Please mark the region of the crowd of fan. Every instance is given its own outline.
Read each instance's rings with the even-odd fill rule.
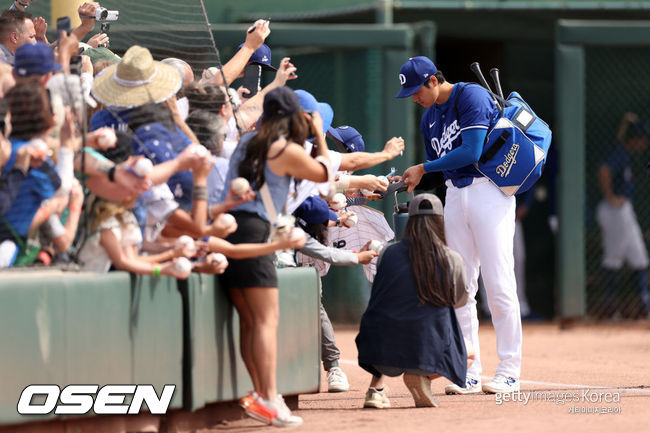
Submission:
[[[243,36],[245,40],[224,67],[206,69],[198,80],[191,65],[177,58],[155,61],[148,49],[135,45],[120,57],[104,47],[109,37],[101,32],[84,41],[95,28],[96,1],[79,6],[81,25],[68,34],[63,31],[52,45],[46,39],[46,20],[32,17],[21,8],[4,11],[0,17],[0,115],[2,122],[0,205],[0,267],[57,263],[76,263],[84,271],[105,272],[114,269],[141,274],[187,278],[191,271],[229,275],[229,287],[242,287],[237,275],[254,273],[258,263],[242,260],[304,247],[308,237],[325,244],[324,230],[330,225],[354,225],[355,214],[341,210],[340,195],[332,202],[336,191],[346,194],[348,203],[359,204],[378,197],[389,186],[387,180],[372,175],[354,176],[351,172],[389,161],[405,149],[402,138],[391,138],[381,152],[367,153],[360,135],[351,127],[332,128],[333,110],[305,90],[291,91],[285,84],[299,75],[288,57],[281,60],[277,70],[271,66],[271,50],[263,43],[270,32],[268,21],[257,21]],[[228,88],[251,62],[276,71],[273,81],[248,99],[249,90]],[[267,365],[241,351],[257,390],[262,390],[272,406],[275,393],[275,364]],[[256,316],[253,305],[259,300],[247,294],[240,299],[229,292],[242,318],[242,339],[247,339],[247,311]],[[247,216],[254,213],[276,225],[253,241],[236,233],[259,231]],[[310,234],[290,228],[282,232],[273,214],[296,215],[297,224]],[[289,425],[298,423],[280,399],[272,422]],[[367,263],[378,254],[364,247],[345,264]],[[260,196],[266,182],[271,187],[269,201]],[[331,139],[338,151],[327,150],[326,136]],[[264,156],[251,149],[264,149]],[[264,310],[274,313],[278,306]],[[81,61],[75,58],[81,50]]]

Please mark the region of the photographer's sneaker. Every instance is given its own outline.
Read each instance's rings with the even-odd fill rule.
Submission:
[[[375,408],[379,409],[386,408],[390,407],[390,401],[387,395],[387,387],[385,387],[380,391],[373,387],[369,387],[366,393],[364,403],[364,408]]]
[[[445,386],[445,393],[448,395],[454,394],[461,395],[472,394],[481,392],[481,382],[478,380],[467,376],[465,387],[460,387],[456,384],[452,384]]]
[[[406,373],[403,376],[403,380],[408,389],[412,394],[416,407],[439,407],[439,403],[433,396],[431,390],[431,380],[427,376],[419,375],[414,375]]]
[[[332,367],[329,371],[327,375],[328,388],[328,392],[332,393],[341,392],[347,392],[349,389],[349,383],[346,375],[340,367]]]
[[[483,385],[482,388],[483,392],[491,394],[502,393],[511,393],[520,390],[520,384],[519,380],[511,377],[507,377],[502,375],[496,375],[491,381]]]

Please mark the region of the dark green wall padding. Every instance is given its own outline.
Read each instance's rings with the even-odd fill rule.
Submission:
[[[220,289],[214,276],[194,274],[186,281],[132,275],[122,272],[99,274],[43,271],[6,273],[0,279],[0,370],[0,425],[37,421],[54,417],[53,415],[25,417],[17,414],[16,407],[21,391],[30,384],[57,384],[62,388],[69,384],[153,384],[159,393],[165,384],[176,384],[176,390],[169,409],[193,410],[214,402],[233,400],[244,396],[252,387],[239,353],[239,321],[224,291]],[[320,383],[320,327],[319,323],[317,277],[313,269],[279,270],[280,302],[280,325],[278,335],[278,390],[287,395],[318,391]]]

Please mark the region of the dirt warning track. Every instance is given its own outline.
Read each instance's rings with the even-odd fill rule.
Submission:
[[[304,425],[294,430],[304,432],[385,432],[478,431],[482,433],[520,431],[530,433],[555,431],[576,432],[650,431],[650,370],[646,361],[650,356],[650,322],[635,322],[615,325],[586,325],[563,331],[555,324],[524,325],[523,368],[520,394],[498,400],[494,395],[446,396],[443,389],[448,382],[442,378],[433,382],[432,391],[440,403],[440,408],[416,408],[401,378],[388,378],[389,395],[392,407],[388,409],[362,409],[364,395],[371,377],[356,364],[357,353],[354,341],[357,331],[354,327],[336,327],[337,344],[341,350],[341,366],[350,379],[350,392],[334,394],[324,393],[300,396],[299,410],[294,413],[304,418]],[[489,379],[497,364],[495,335],[491,326],[481,326],[480,335],[484,380]],[[200,433],[223,432],[255,432],[276,430],[248,419],[242,419],[221,424]],[[321,390],[326,391],[326,380],[323,374]]]

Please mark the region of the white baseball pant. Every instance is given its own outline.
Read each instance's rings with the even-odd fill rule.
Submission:
[[[641,230],[631,203],[627,199],[621,207],[611,205],[606,199],[598,204],[596,216],[602,231],[603,257],[602,266],[608,269],[619,270],[626,261],[632,269],[637,270],[645,269],[648,265],[648,255]]]
[[[530,314],[530,308],[527,300],[526,291],[526,249],[523,224],[521,220],[516,220],[515,224],[514,241],[514,246],[513,250],[514,256],[514,266],[517,290],[517,294],[519,303],[521,316],[524,317]]]
[[[486,178],[476,178],[472,185],[462,188],[456,188],[448,181],[444,213],[445,221],[445,230],[448,246],[460,253],[466,263],[466,273],[470,294],[467,304],[455,311],[464,336],[473,346],[476,352],[476,359],[468,370],[467,375],[480,381],[482,371],[478,333],[478,321],[475,298],[478,288],[477,279],[481,271],[487,294],[487,300],[497,338],[497,353],[500,360],[495,373],[519,379],[521,371],[522,343],[522,333],[520,311],[517,297],[513,253],[513,241],[515,226],[515,197],[507,197]]]

